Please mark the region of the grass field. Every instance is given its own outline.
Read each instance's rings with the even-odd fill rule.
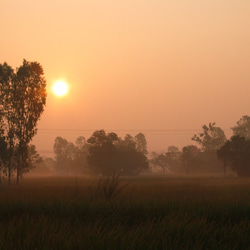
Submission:
[[[250,249],[250,179],[241,179],[234,177],[227,178],[217,177],[179,177],[153,176],[147,175],[143,176],[126,178],[122,182],[127,184],[120,195],[113,199],[105,200],[103,196],[96,191],[98,180],[85,177],[49,177],[37,178],[25,177],[19,186],[14,185],[8,186],[4,184],[0,186],[0,249]]]

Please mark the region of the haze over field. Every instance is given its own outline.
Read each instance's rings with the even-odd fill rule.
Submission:
[[[202,125],[214,122],[223,129],[228,137],[231,135],[230,129],[242,115],[250,115],[250,77],[249,73],[250,65],[250,1],[244,0],[197,1],[193,0],[167,1],[160,0],[156,1],[102,1],[98,0],[92,1],[63,0],[57,1],[1,0],[0,23],[3,33],[0,37],[0,45],[1,64],[5,61],[14,67],[18,67],[24,58],[30,61],[38,61],[44,68],[48,91],[47,104],[38,127],[38,133],[33,142],[42,155],[53,151],[53,144],[56,136],[62,136],[74,142],[77,137],[82,135],[88,138],[94,130],[101,129],[113,131],[122,136],[128,133],[134,135],[141,131],[146,135],[149,150],[166,150],[169,145],[183,146],[191,143],[191,137],[200,130]],[[64,80],[68,85],[68,93],[62,97],[55,96],[52,91],[52,86],[58,80]]]

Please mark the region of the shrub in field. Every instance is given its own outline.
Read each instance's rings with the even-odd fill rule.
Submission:
[[[91,194],[95,197],[93,198],[103,198],[106,200],[111,200],[116,198],[120,195],[122,190],[128,185],[126,184],[121,185],[122,180],[118,174],[111,174],[113,175],[104,176],[100,177],[97,188],[96,189],[94,193]]]

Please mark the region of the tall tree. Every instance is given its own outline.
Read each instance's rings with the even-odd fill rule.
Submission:
[[[4,138],[7,144],[7,148],[8,162],[6,162],[8,171],[7,172],[8,178],[8,182],[10,185],[10,180],[13,169],[13,165],[14,161],[13,162],[15,143],[15,133],[17,117],[15,116],[17,115],[13,107],[14,93],[14,88],[13,81],[15,77],[14,70],[5,62],[4,64],[0,64],[0,108],[1,128],[4,132]]]
[[[37,131],[37,123],[44,109],[46,101],[46,83],[42,66],[36,62],[29,62],[23,59],[23,64],[15,71],[5,63],[0,66],[1,99],[1,109],[4,115],[6,127],[6,137],[8,142],[9,156],[9,180],[10,182],[11,163],[13,156],[15,147],[15,152],[17,155],[17,183],[19,183],[20,168],[27,159],[28,156],[27,151],[27,146]]]
[[[7,142],[5,140],[4,133],[3,135],[3,131],[4,130],[0,129],[0,184],[3,177],[4,179],[3,174],[5,175],[6,174],[6,170],[5,166],[8,158],[7,155],[8,157],[7,146]]]
[[[241,117],[239,121],[237,121],[236,126],[235,125],[232,129],[233,131],[233,135],[237,135],[243,137],[244,137],[249,140],[250,138],[250,116],[245,115]]]
[[[209,123],[209,125],[203,125],[202,130],[203,128],[203,132],[198,134],[195,134],[192,138],[192,140],[197,142],[201,147],[202,151],[207,152],[214,152],[222,146],[226,141],[226,137],[223,130],[219,127],[217,127],[216,128],[215,123]]]
[[[23,64],[17,70],[16,75],[13,82],[14,88],[14,97],[13,104],[15,113],[16,112],[18,120],[16,122],[16,136],[18,141],[17,150],[18,154],[17,171],[17,183],[19,183],[19,178],[20,170],[22,162],[25,162],[27,155],[24,155],[23,152],[34,136],[37,132],[37,123],[40,118],[45,106],[47,93],[46,92],[46,82],[42,66],[36,62],[29,62],[23,59]]]

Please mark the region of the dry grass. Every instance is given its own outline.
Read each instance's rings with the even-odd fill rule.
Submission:
[[[0,186],[0,249],[247,249],[250,245],[250,179],[211,177],[190,177],[140,176],[127,178],[123,181],[129,185],[111,199],[104,199],[99,196],[93,197],[91,192],[98,189],[98,179],[85,177],[63,177],[25,178],[19,186],[10,186],[4,185]]]

